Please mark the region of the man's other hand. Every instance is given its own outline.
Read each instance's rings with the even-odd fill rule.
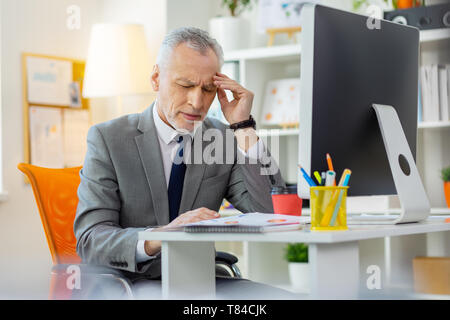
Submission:
[[[218,218],[221,216],[215,211],[211,210],[207,208],[202,207],[197,209],[186,212],[180,215],[175,219],[167,225],[159,228],[152,229],[151,231],[164,231],[164,229],[167,229],[180,226],[187,224],[210,219]],[[147,240],[144,245],[145,251],[147,255],[152,256],[158,253],[161,249],[161,241],[153,240]]]
[[[194,210],[189,211],[180,215],[175,219],[167,225],[161,228],[162,229],[170,228],[179,226],[204,220],[219,218],[221,216],[215,211],[211,210],[207,208],[202,207]]]

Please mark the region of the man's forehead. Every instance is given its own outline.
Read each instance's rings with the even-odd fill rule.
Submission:
[[[220,68],[217,56],[211,48],[209,48],[204,52],[199,52],[189,47],[185,44],[181,44],[174,48],[167,62],[167,66],[169,70],[177,74],[177,76],[183,76],[191,80],[202,76],[211,77],[217,72],[218,72]]]
[[[189,77],[181,76],[177,76],[176,78],[175,76],[175,81],[179,81],[188,83],[193,84],[198,84],[199,81]],[[209,79],[205,79],[203,84],[206,85],[213,85],[213,81],[212,77],[213,75],[209,76],[206,77]]]

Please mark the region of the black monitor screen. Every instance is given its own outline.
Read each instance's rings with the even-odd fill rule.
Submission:
[[[331,153],[338,180],[345,167],[352,170],[349,195],[375,195],[396,193],[384,145],[375,112],[371,106],[374,103],[392,105],[397,112],[413,155],[416,155],[419,33],[416,29],[381,20],[380,29],[368,29],[366,17],[319,6],[315,10],[312,124],[311,172],[327,170],[326,153]]]

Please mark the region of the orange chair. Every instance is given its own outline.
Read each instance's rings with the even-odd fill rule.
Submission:
[[[51,277],[49,299],[69,299],[72,295],[72,289],[68,288],[67,283],[68,277],[73,274],[67,272],[68,265],[80,265],[82,259],[77,255],[76,248],[76,239],[73,230],[73,225],[78,202],[77,191],[80,181],[79,172],[81,167],[58,169],[45,168],[23,163],[20,163],[17,168],[24,173],[28,178],[31,184],[39,211],[54,265],[52,269]],[[99,268],[95,269],[86,267],[80,270],[86,273],[95,274],[95,276],[107,276],[111,281],[111,278],[118,280],[125,289],[129,297],[132,297],[130,282],[126,279],[120,276],[112,270],[104,268]]]
[[[51,276],[49,299],[72,299],[73,290],[68,288],[67,281],[71,273],[67,273],[67,268],[74,264],[79,266],[82,274],[83,282],[93,280],[93,277],[101,277],[107,281],[111,281],[120,286],[129,298],[133,298],[131,282],[118,271],[107,267],[81,265],[81,260],[76,251],[76,240],[73,230],[74,220],[78,203],[77,191],[80,181],[79,172],[82,167],[58,169],[45,168],[23,163],[19,163],[18,167],[28,178],[31,184],[53,260],[53,266]],[[241,277],[240,271],[236,264],[238,260],[235,256],[225,252],[216,252],[216,273],[228,276]],[[224,267],[228,267],[229,271]]]

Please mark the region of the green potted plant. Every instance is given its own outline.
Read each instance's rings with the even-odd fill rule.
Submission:
[[[289,243],[285,248],[285,258],[288,262],[290,280],[293,287],[295,291],[300,292],[309,292],[309,284],[310,274],[308,260],[308,245],[301,243]]]
[[[449,209],[450,207],[450,165],[449,167],[443,168],[441,171],[441,177],[444,183],[444,191],[446,202]]]
[[[252,8],[252,0],[221,0],[222,7],[226,7],[229,14],[229,16],[220,16],[210,19],[209,24],[209,31],[212,37],[218,41],[224,51],[228,51],[240,49],[247,47],[248,43],[249,23],[246,19],[240,16],[243,12]]]
[[[238,16],[241,13],[247,8],[251,8],[251,0],[222,0],[222,7],[226,6],[229,10],[232,17]]]

